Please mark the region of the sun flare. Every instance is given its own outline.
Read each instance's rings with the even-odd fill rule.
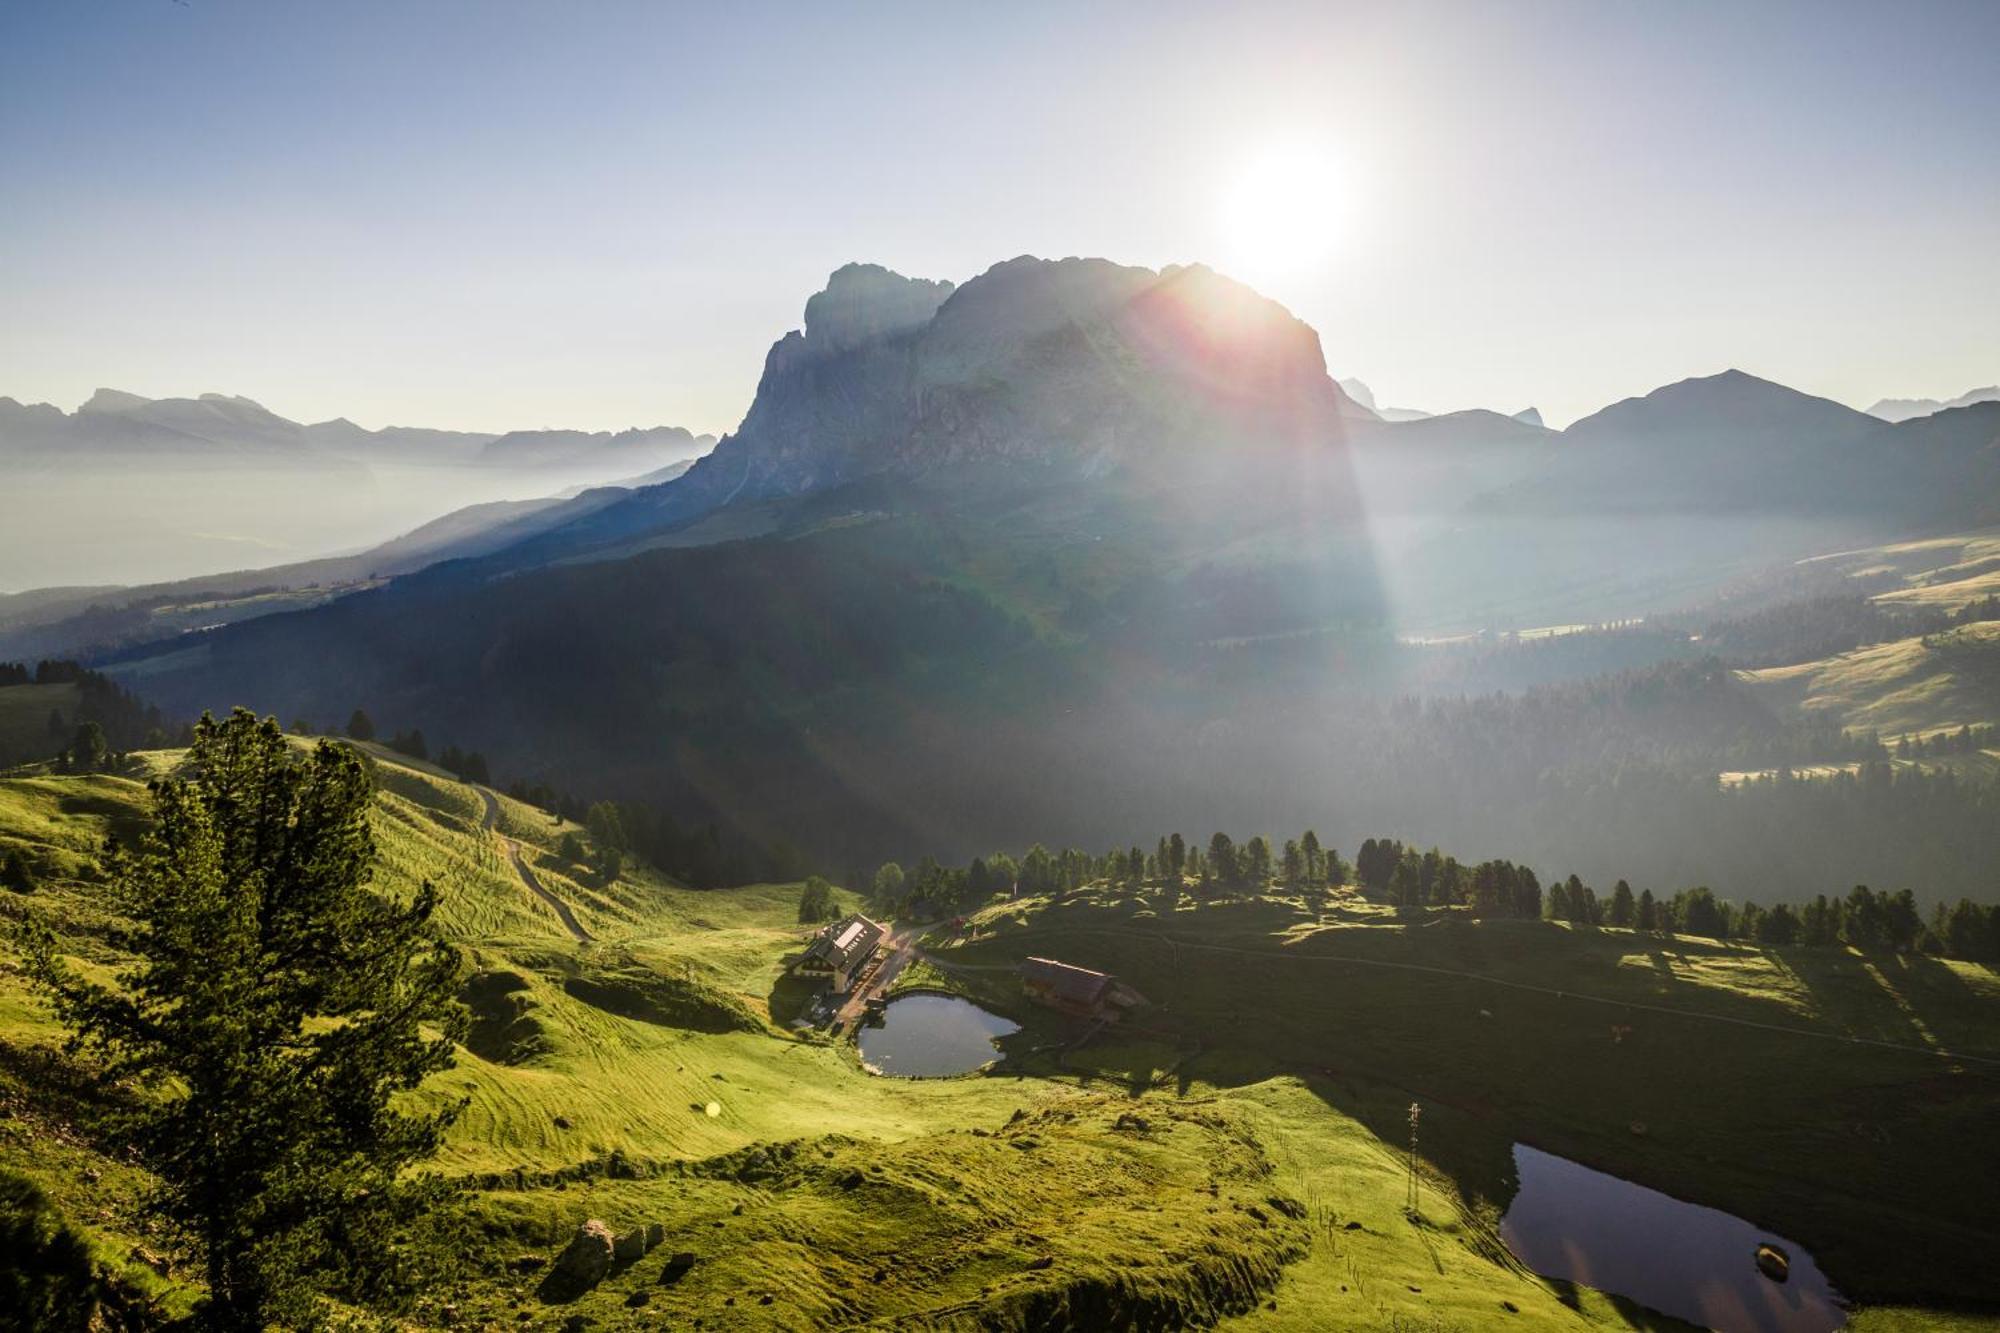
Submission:
[[[1351,221],[1354,190],[1344,161],[1322,146],[1300,143],[1272,144],[1244,159],[1221,196],[1222,230],[1232,266],[1246,276],[1267,278],[1295,276],[1319,270],[1333,258]]]

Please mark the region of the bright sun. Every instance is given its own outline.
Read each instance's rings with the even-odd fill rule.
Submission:
[[[1300,276],[1318,270],[1332,257],[1347,225],[1352,204],[1350,183],[1339,159],[1322,148],[1301,144],[1272,145],[1244,160],[1222,196],[1222,229],[1231,267],[1246,277],[1267,279]]]

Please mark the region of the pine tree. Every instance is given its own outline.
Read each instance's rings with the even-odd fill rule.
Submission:
[[[372,741],[375,737],[376,733],[372,720],[364,710],[357,708],[351,714],[346,727],[346,734],[351,739],[364,742]]]
[[[831,920],[838,916],[838,908],[831,884],[819,875],[811,875],[804,883],[798,908],[798,920],[802,923],[816,923]]]
[[[1626,927],[1633,924],[1635,909],[1634,897],[1628,883],[1623,879],[1619,879],[1614,887],[1609,914],[1609,923],[1614,926]]]
[[[1564,881],[1552,881],[1547,890],[1545,906],[1547,917],[1551,920],[1568,920],[1570,915],[1568,887]]]
[[[1542,891],[1537,877],[1528,866],[1518,866],[1515,871],[1515,916],[1527,920],[1538,920],[1542,913]]]
[[[1241,886],[1260,893],[1268,887],[1273,873],[1273,859],[1269,842],[1262,834],[1252,837],[1245,845],[1239,857]]]
[[[29,969],[72,1031],[72,1046],[104,1057],[106,1078],[130,1079],[150,1092],[128,1103],[119,1129],[161,1182],[152,1209],[191,1240],[206,1264],[206,1324],[235,1331],[303,1321],[320,1290],[373,1302],[410,1290],[413,1229],[447,1191],[437,1176],[412,1173],[437,1147],[456,1110],[412,1111],[391,1101],[450,1064],[466,1018],[456,999],[461,963],[429,926],[439,898],[428,883],[405,905],[369,889],[376,851],[369,831],[370,781],[358,755],[328,743],[300,756],[275,724],[239,709],[225,722],[202,718],[182,775],[155,784],[156,824],[138,855],[112,864],[138,963],[113,988],[81,977],[62,963],[53,934],[40,929],[29,939]]]
[[[590,806],[586,814],[585,825],[592,839],[601,848],[614,848],[622,851],[630,848],[621,812],[616,804],[608,801],[599,801]]]
[[[1227,834],[1219,831],[1212,835],[1206,861],[1209,875],[1220,882],[1224,889],[1236,888],[1239,878],[1238,855],[1233,842]]]
[[[1408,909],[1422,908],[1424,901],[1421,866],[1421,859],[1415,852],[1408,852],[1397,862],[1390,878],[1388,889],[1391,897],[1399,906]]]
[[[1722,911],[1711,890],[1704,886],[1688,891],[1680,915],[1686,933],[1714,938],[1724,938],[1727,934],[1727,924]]]
[[[84,773],[95,772],[105,766],[109,752],[105,732],[98,722],[91,720],[80,723],[64,756],[65,763],[70,771]]]

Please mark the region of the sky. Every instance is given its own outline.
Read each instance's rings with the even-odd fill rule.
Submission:
[[[768,350],[833,268],[853,259],[960,282],[1015,254],[1092,255],[1151,266],[1200,260],[1251,283],[1318,328],[1332,373],[1367,380],[1382,404],[1437,410],[1538,407],[1556,425],[1664,383],[1733,366],[1861,407],[1883,396],[1950,396],[2000,377],[2000,3],[1573,3],[1124,5],[361,3],[0,0],[0,394],[72,408],[100,384],[153,396],[241,392],[295,419],[487,429],[675,424],[721,433],[741,420]]]

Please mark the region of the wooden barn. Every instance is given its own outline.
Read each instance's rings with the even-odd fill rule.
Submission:
[[[845,993],[878,949],[885,934],[884,927],[861,915],[857,914],[824,928],[817,933],[803,955],[792,964],[791,972],[802,977],[825,979],[835,993]]]
[[[1021,964],[1020,972],[1025,993],[1037,1002],[1076,1017],[1111,1020],[1120,1016],[1123,1011],[1144,1002],[1143,997],[1111,975],[1050,959],[1030,957]]]

